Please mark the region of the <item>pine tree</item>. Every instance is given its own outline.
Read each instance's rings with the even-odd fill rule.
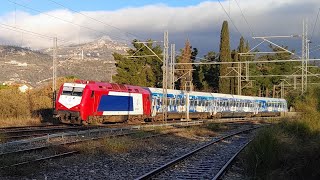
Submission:
[[[178,65],[178,69],[182,69],[177,72],[177,74],[178,78],[182,77],[181,78],[178,82],[178,87],[181,89],[179,90],[183,90],[185,89],[186,81],[192,81],[192,65],[190,64],[185,64],[183,65]],[[178,63],[191,63],[192,52],[191,51],[191,46],[189,40],[187,40],[185,44],[185,46],[181,51],[181,56],[178,57],[177,60]]]
[[[203,90],[209,92],[218,92],[219,84],[219,65],[203,65],[201,70],[204,74],[204,81]],[[212,51],[210,51],[204,57],[207,61],[208,62],[215,62],[219,60],[216,57],[216,53]]]
[[[112,78],[118,83],[136,85],[142,86],[153,87],[161,87],[162,83],[162,69],[161,71],[162,62],[156,57],[149,57],[128,58],[125,56],[114,52],[113,56],[116,62],[117,74]],[[129,56],[134,55],[138,56],[149,55],[151,54],[150,50],[143,45],[139,43],[134,43],[138,40],[134,40],[132,44],[133,44],[134,49],[129,49],[127,52]],[[150,39],[149,41],[151,42],[146,45],[153,50],[161,58],[162,51],[160,46],[153,46]]]
[[[231,57],[230,48],[229,36],[228,23],[227,21],[224,21],[222,25],[220,41],[220,52],[219,61],[222,62],[230,62],[232,61]],[[220,78],[219,83],[219,92],[222,93],[230,94],[231,92],[231,87],[232,79],[230,78]],[[220,76],[223,76],[227,74],[229,70],[229,69],[227,68],[231,66],[228,64],[221,64],[220,67]]]

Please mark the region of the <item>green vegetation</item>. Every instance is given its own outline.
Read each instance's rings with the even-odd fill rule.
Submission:
[[[192,81],[192,68],[193,68],[191,64],[185,64],[183,65],[179,65],[178,64],[177,69],[181,69],[176,72],[176,74],[179,78],[180,76],[180,78],[177,83],[178,90],[179,89],[184,90],[186,85],[187,80],[188,81]],[[187,40],[185,44],[184,50],[183,48],[181,51],[181,55],[177,57],[177,62],[180,63],[190,63],[191,61],[192,54],[191,47],[189,40]]]
[[[18,86],[15,85],[11,86],[1,86],[5,88],[0,88],[0,127],[11,126],[16,126],[35,125],[40,123],[44,121],[50,121],[52,118],[52,87],[50,82],[46,86],[30,90],[25,93],[23,93],[18,90]],[[59,78],[57,82],[58,88],[62,83],[67,82],[74,81],[74,78]]]
[[[211,131],[216,131],[227,130],[228,128],[229,127],[224,124],[220,123],[208,123],[210,124],[206,124],[205,127],[207,129]]]
[[[161,70],[162,62],[158,57],[162,58],[162,48],[158,45],[154,46],[151,40],[148,41],[151,43],[147,43],[148,48],[141,43],[137,43],[139,40],[134,40],[132,44],[134,48],[127,51],[128,55],[123,55],[116,53],[113,54],[114,59],[116,60],[117,74],[113,78],[117,83],[135,85],[150,87],[162,87],[162,68]],[[149,49],[149,48],[159,56],[157,57],[150,55],[154,55]],[[125,57],[127,56],[137,56],[135,57]]]
[[[222,26],[220,40],[220,50],[219,61],[222,62],[229,62],[233,61],[231,59],[230,46],[229,35],[228,22],[226,21],[224,21]],[[231,94],[232,92],[231,88],[232,79],[230,78],[220,78],[219,85],[219,92],[222,93]],[[232,66],[229,65],[231,64],[223,64],[221,65],[220,66],[220,75],[225,75],[231,70],[227,68]]]
[[[320,124],[319,120],[320,114],[320,87],[312,89],[296,103],[296,108],[303,113],[301,117],[295,120],[284,120],[278,124],[263,129],[245,151],[242,157],[245,169],[245,171],[250,178],[257,179],[317,179],[320,175],[320,171],[318,167],[320,166],[320,157],[319,153],[320,147]]]

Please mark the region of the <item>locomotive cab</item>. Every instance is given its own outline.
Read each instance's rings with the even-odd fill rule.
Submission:
[[[66,123],[79,124],[81,123],[81,118],[80,114],[81,108],[82,95],[85,87],[86,86],[85,84],[69,83],[64,83],[60,88],[57,98],[55,106],[55,117],[58,118],[60,122]]]

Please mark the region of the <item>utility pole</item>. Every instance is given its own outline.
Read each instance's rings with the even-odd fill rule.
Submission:
[[[307,91],[308,79],[308,70],[309,52],[309,45],[310,41],[308,39],[308,28],[307,24],[303,19],[303,25],[302,42],[302,53],[301,60],[302,64],[301,85],[301,92],[302,94],[306,92]]]
[[[284,82],[283,80],[280,84],[281,90],[281,98],[284,98]]]
[[[190,100],[189,96],[190,98],[190,92],[193,90],[193,86],[191,76],[191,71],[192,73],[191,69],[188,73],[188,77],[186,82],[185,83],[186,101],[185,99],[186,111],[186,121],[189,121],[190,119],[189,114],[190,114],[189,112],[190,102],[189,98]]]
[[[56,94],[56,80],[57,74],[56,69],[57,53],[57,37],[56,37],[54,38],[53,39],[53,66],[52,66],[53,71],[52,75],[53,73],[52,81],[53,81],[52,85],[53,99],[53,109],[55,108]]]
[[[167,118],[168,104],[167,98],[168,80],[168,74],[169,68],[168,64],[169,58],[169,48],[168,31],[165,31],[164,34],[164,43],[163,60],[163,96],[162,100],[163,120],[165,122],[167,122]]]
[[[175,44],[171,44],[171,52],[170,67],[170,84],[169,88],[171,89],[175,89],[175,65],[174,67],[175,61]]]
[[[242,76],[241,78],[242,74],[242,71],[241,64],[240,62],[238,65],[238,78],[237,76],[238,82],[238,91],[237,89],[238,95],[241,95],[242,94],[241,90],[242,92],[242,87],[241,83],[242,79],[241,81]]]

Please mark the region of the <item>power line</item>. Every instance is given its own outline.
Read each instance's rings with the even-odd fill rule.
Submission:
[[[236,3],[239,8],[243,18],[244,18],[245,21],[248,26],[250,33],[251,31],[252,36],[254,36],[254,34],[251,27],[248,22],[239,4],[237,1],[238,0],[235,0]]]
[[[225,9],[220,1],[221,0],[218,0],[219,3],[222,8],[226,14],[233,25],[240,35],[243,36],[242,34],[234,23],[233,21],[227,12],[226,9]]]
[[[127,39],[124,39],[120,37],[112,35],[112,36],[100,31],[94,29],[89,27],[78,24],[71,21],[69,21],[59,17],[51,15],[47,13],[42,12],[38,10],[27,6],[16,2],[17,1],[7,0],[8,1],[22,7],[33,11],[38,13],[43,14],[50,17],[57,19],[61,21],[63,21],[74,25],[77,26],[93,31],[103,35],[109,35],[107,36],[118,38],[118,39],[128,41]]]
[[[313,29],[310,40],[311,42],[314,32],[319,16],[320,10],[320,9],[319,7],[318,11],[317,16]]]
[[[28,30],[16,27],[6,24],[0,23],[1,26],[4,26],[1,28],[7,29],[12,31],[21,32],[27,33],[31,35],[39,37],[44,39],[48,39],[52,40],[54,37],[47,35],[43,34]],[[68,42],[70,41],[62,40],[64,39],[59,39],[59,41]]]
[[[108,26],[118,30],[121,32],[124,32],[126,34],[131,35],[135,38],[140,36],[138,36],[132,33],[128,32],[125,31],[117,27],[106,23],[100,20],[94,18],[83,13],[70,8],[64,5],[53,0],[47,0],[58,5],[64,8],[68,9],[73,12],[79,14],[88,18],[95,21],[105,25],[106,26]]]

